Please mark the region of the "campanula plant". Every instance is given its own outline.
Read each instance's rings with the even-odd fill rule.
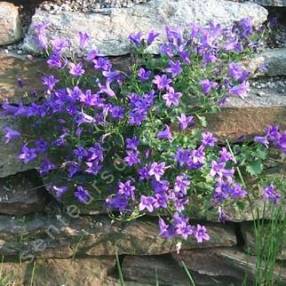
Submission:
[[[78,45],[85,55],[77,57],[71,53],[71,44],[68,39],[49,39],[45,36],[49,25],[43,23],[34,27],[35,42],[47,57],[47,64],[51,72],[41,78],[44,90],[41,100],[30,105],[3,105],[6,113],[27,122],[33,131],[29,136],[8,126],[3,130],[6,143],[21,139],[24,143],[19,151],[19,158],[25,165],[38,159],[40,163],[39,171],[43,178],[57,174],[61,181],[52,180],[49,190],[59,201],[71,193],[74,200],[86,205],[95,194],[95,189],[100,189],[105,200],[105,208],[125,219],[132,218],[151,213],[158,214],[161,235],[166,238],[177,237],[185,239],[192,237],[200,243],[210,238],[204,225],[190,225],[190,214],[193,207],[192,196],[200,196],[217,209],[220,220],[224,219],[224,204],[245,198],[249,191],[239,178],[237,168],[242,161],[237,158],[239,150],[221,146],[217,137],[207,130],[206,113],[218,111],[231,96],[244,98],[248,92],[251,72],[239,62],[259,47],[259,39],[250,19],[243,19],[232,27],[224,28],[214,22],[204,27],[193,24],[185,31],[168,26],[163,36],[153,30],[145,36],[140,32],[129,36],[133,62],[128,70],[121,71],[114,68],[110,59],[102,55],[95,49],[87,50],[89,34],[79,32]],[[263,154],[261,162],[265,159],[270,141],[285,151],[284,133],[275,134],[269,129],[266,137],[258,138],[256,146]],[[264,197],[276,203],[280,198],[273,185],[265,186]],[[153,45],[157,45],[159,53],[155,58],[147,50]],[[166,41],[159,45],[158,38],[165,36]]]

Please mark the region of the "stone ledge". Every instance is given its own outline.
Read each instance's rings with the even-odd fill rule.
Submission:
[[[247,17],[251,17],[257,27],[267,20],[267,10],[259,5],[252,3],[237,3],[220,0],[215,1],[211,0],[195,1],[197,0],[154,0],[150,2],[123,9],[117,8],[105,9],[101,9],[94,13],[85,14],[76,12],[60,11],[54,14],[38,9],[33,17],[31,27],[25,38],[23,48],[29,52],[38,53],[39,51],[35,43],[33,36],[33,25],[44,22],[49,24],[47,35],[49,39],[56,36],[69,38],[72,44],[72,51],[78,54],[82,52],[79,46],[78,39],[78,32],[85,31],[91,35],[90,47],[97,48],[103,55],[119,55],[128,54],[130,51],[128,36],[132,33],[141,31],[145,33],[154,30],[163,33],[166,26],[179,26],[182,28],[188,28],[190,20],[196,23],[205,25],[214,19],[220,24],[225,26]],[[158,53],[158,43],[164,38],[161,36],[159,40],[150,47],[149,51],[152,53]]]
[[[121,254],[138,255],[158,255],[176,251],[176,241],[163,239],[159,234],[158,222],[153,219],[140,219],[127,223],[112,223],[110,219],[106,216],[84,217],[80,217],[72,219],[67,216],[48,216],[38,215],[19,218],[13,218],[5,216],[0,216],[0,255],[12,257],[14,256],[21,257],[24,261],[31,255],[35,257],[48,258],[54,257],[61,258],[67,258],[77,255],[81,255],[96,256]],[[188,240],[182,245],[183,249],[191,249],[217,247],[229,247],[237,244],[235,232],[232,225],[212,224],[207,224],[208,231],[211,238],[209,241],[199,244],[193,239]]]

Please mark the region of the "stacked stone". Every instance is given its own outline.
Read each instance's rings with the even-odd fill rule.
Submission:
[[[124,8],[131,7],[137,4],[149,2],[151,0],[55,0],[57,1],[49,2],[51,1],[46,1],[40,5],[40,8],[46,10],[62,10],[86,12],[93,12],[99,9],[108,8]]]
[[[49,196],[46,186],[56,183],[54,179],[48,177],[43,183],[35,170],[39,165],[23,165],[17,159],[19,147],[18,143],[6,145],[1,137],[0,146],[0,257],[9,257],[10,261],[1,263],[1,279],[6,276],[12,285],[26,285],[31,283],[32,275],[34,285],[41,286],[67,285],[72,286],[97,285],[106,286],[118,285],[116,265],[116,253],[121,257],[123,274],[127,285],[155,285],[157,276],[160,285],[181,286],[190,285],[186,275],[180,266],[183,259],[197,285],[233,285],[241,286],[245,272],[251,281],[254,274],[255,257],[245,254],[254,247],[251,206],[247,204],[243,212],[234,208],[227,209],[229,223],[223,225],[217,223],[217,214],[213,212],[201,214],[199,209],[192,217],[207,225],[211,239],[201,245],[190,239],[183,243],[181,251],[178,255],[176,241],[162,239],[159,235],[157,221],[150,217],[126,223],[114,223],[108,216],[102,203],[98,206],[92,205],[90,209],[86,206],[78,207],[64,200],[61,205]],[[265,94],[261,94],[261,88],[257,91],[257,82],[251,87],[250,96],[245,100],[237,99],[230,101],[229,106],[219,113],[210,115],[209,128],[220,140],[238,140],[244,136],[249,137],[263,133],[265,126],[274,123],[286,129],[286,98],[281,90],[268,85]],[[150,28],[143,25],[146,19],[153,18],[156,28],[163,29],[158,23],[158,10],[162,21],[166,24],[179,22],[184,26],[191,17],[203,22],[223,12],[222,22],[231,22],[253,13],[257,23],[263,22],[267,15],[264,9],[256,5],[242,7],[231,4],[227,14],[224,8],[226,1],[208,1],[217,5],[217,14],[213,14],[213,5],[204,5],[207,1],[193,1],[189,0],[169,1],[161,0],[162,10],[150,3],[140,5],[147,12],[152,12],[152,8],[156,8],[155,12],[128,19],[132,24],[128,32],[135,32],[138,27]],[[8,99],[15,104],[23,103],[30,104],[39,98],[28,95],[40,89],[40,83],[35,80],[39,74],[46,73],[46,67],[40,59],[0,52],[0,104]],[[279,75],[279,84],[286,75],[286,49],[278,49],[265,52],[246,64],[255,71],[264,63],[269,69],[261,76],[275,78]],[[59,21],[54,23],[54,30],[49,30],[50,36],[56,31],[60,34],[69,27],[68,33],[74,40],[78,32],[75,27],[82,27],[82,14],[72,12],[56,17]],[[6,9],[18,10],[15,6],[0,1],[0,10],[5,11],[0,17],[0,28],[6,17],[11,17],[9,35],[0,32],[0,45],[6,45],[19,38],[17,31],[18,16]],[[117,9],[101,27],[89,22],[90,27],[96,30],[103,30],[104,36],[111,32],[108,24],[115,15],[124,21],[127,9],[132,15],[141,9],[133,8]],[[36,13],[33,22],[47,20],[56,21],[47,12],[40,9]],[[274,276],[280,276],[282,285],[286,284],[286,269],[277,265],[274,269]],[[120,57],[111,59],[118,65],[118,69],[125,68],[130,64],[130,59]],[[0,129],[10,124],[10,118],[0,114]],[[286,261],[286,244],[283,244],[278,260]],[[75,22],[73,26],[62,25],[67,14]],[[191,2],[200,5],[197,14],[192,14]],[[116,54],[123,54],[117,44],[109,48]],[[23,80],[24,88],[16,86],[17,76]],[[24,128],[21,123],[13,121],[17,130]],[[263,203],[257,200],[254,207],[263,208]],[[113,38],[118,39],[127,37],[114,33]],[[26,46],[32,41],[29,34],[26,38]],[[15,261],[21,259],[23,263],[10,263],[12,257]],[[271,219],[268,213],[264,213],[264,218]],[[78,8],[81,2],[74,1]],[[175,13],[180,6],[181,13]],[[104,17],[99,12],[96,17]],[[31,271],[36,264],[35,272]],[[249,11],[249,7],[257,9]],[[90,1],[90,6],[96,1]],[[123,53],[128,53],[127,47]],[[250,280],[249,285],[254,285]]]

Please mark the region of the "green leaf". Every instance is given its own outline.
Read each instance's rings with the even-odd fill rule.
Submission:
[[[246,170],[250,175],[255,176],[256,176],[262,173],[263,169],[263,165],[261,161],[260,160],[256,160],[250,163],[246,166]]]

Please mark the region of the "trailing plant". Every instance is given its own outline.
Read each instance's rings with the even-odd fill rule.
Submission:
[[[107,207],[113,217],[126,220],[154,212],[159,216],[160,234],[166,238],[176,237],[180,239],[194,238],[200,243],[210,238],[204,225],[190,225],[189,217],[195,205],[192,198],[199,197],[206,209],[211,206],[217,209],[220,221],[227,219],[224,210],[225,205],[245,199],[253,190],[240,181],[241,173],[245,172],[257,182],[263,177],[264,163],[269,152],[269,139],[285,153],[285,134],[276,129],[276,137],[272,139],[273,127],[269,128],[265,138],[257,138],[258,143],[232,145],[232,152],[220,144],[218,139],[207,128],[207,113],[218,111],[231,96],[245,98],[248,94],[250,71],[240,63],[260,47],[260,39],[250,19],[243,19],[229,28],[212,23],[204,27],[193,24],[185,31],[170,27],[166,28],[165,42],[159,44],[160,35],[153,30],[145,36],[140,32],[129,36],[132,49],[133,64],[129,70],[121,71],[114,69],[110,60],[95,49],[87,49],[90,36],[83,32],[79,33],[78,44],[85,57],[76,57],[71,50],[71,44],[68,39],[47,39],[46,32],[49,27],[44,23],[34,26],[36,44],[44,50],[51,73],[42,77],[44,90],[40,101],[32,104],[16,106],[8,103],[3,105],[5,112],[21,120],[22,130],[16,130],[8,126],[3,130],[6,143],[21,139],[25,141],[19,153],[19,160],[26,164],[40,159],[40,174],[45,178],[53,175],[48,189],[59,201],[69,196],[83,205],[90,205],[94,197],[104,199]],[[150,48],[159,50],[159,57],[153,57],[147,52]]]

